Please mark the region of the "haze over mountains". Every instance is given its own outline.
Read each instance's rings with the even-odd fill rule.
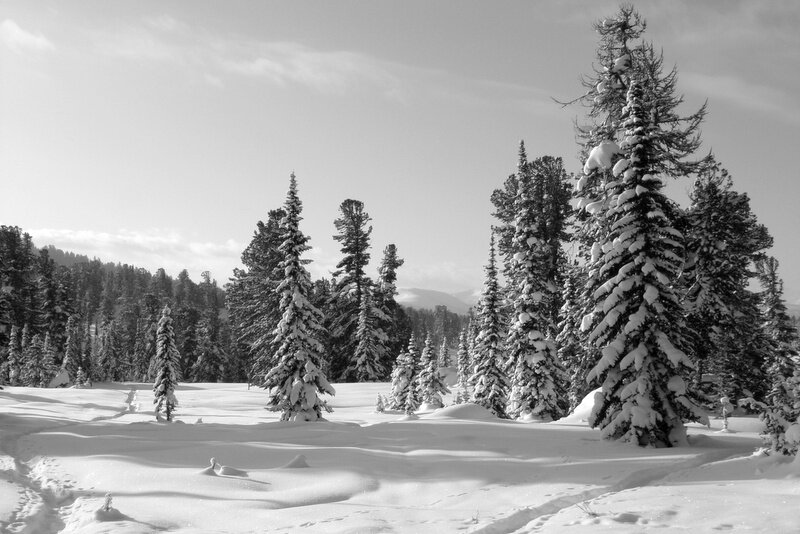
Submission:
[[[446,306],[449,311],[461,315],[466,315],[471,307],[477,304],[480,295],[480,291],[465,291],[454,294],[447,293],[435,290],[416,288],[398,288],[398,294],[395,300],[403,306],[420,309],[427,309],[434,310],[437,306],[442,305]]]

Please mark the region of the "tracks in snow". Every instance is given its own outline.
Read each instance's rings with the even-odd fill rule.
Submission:
[[[51,478],[53,460],[47,457],[35,456],[31,457],[21,446],[23,439],[35,434],[76,425],[81,423],[66,422],[35,428],[27,431],[7,434],[0,438],[0,478],[19,487],[20,499],[8,521],[0,521],[0,532],[15,534],[56,534],[66,527],[61,514],[76,501],[77,496],[73,490],[70,482]],[[125,409],[113,415],[94,418],[91,422],[116,419],[129,413],[138,411],[137,393],[135,388],[131,388],[125,401]]]
[[[537,519],[543,518],[585,501],[630,489],[648,486],[680,471],[696,468],[706,464],[736,457],[741,456],[741,452],[732,453],[728,450],[706,453],[679,463],[636,471],[611,486],[596,488],[550,500],[538,506],[521,508],[504,517],[493,520],[487,524],[481,525],[469,530],[469,534],[508,534],[519,530]]]

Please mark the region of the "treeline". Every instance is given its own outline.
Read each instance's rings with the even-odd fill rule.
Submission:
[[[70,381],[153,381],[152,359],[156,351],[156,328],[164,306],[170,306],[176,346],[180,355],[181,381],[260,383],[268,369],[263,352],[272,350],[270,335],[277,325],[278,302],[275,272],[280,211],[270,212],[266,223],[259,222],[252,242],[242,254],[245,270],[236,270],[230,283],[221,288],[209,273],[202,273],[200,283],[195,283],[184,269],[175,279],[159,269],[154,273],[132,265],[108,263],[48,246],[37,250],[29,234],[14,226],[0,226],[0,384],[46,386],[64,368]],[[386,379],[394,357],[412,334],[422,339],[429,331],[438,342],[455,339],[463,319],[439,306],[435,311],[404,309],[381,292],[394,294],[397,268],[403,264],[393,244],[386,247],[377,284],[362,272],[369,257],[369,231],[362,227],[365,236],[356,237],[355,255],[363,262],[353,278],[345,274],[355,263],[346,258],[333,278],[314,281],[310,298],[324,313],[327,325],[338,335],[325,335],[326,350],[337,356],[326,359],[326,369],[333,368],[338,380]],[[370,295],[369,305],[380,321],[382,356],[374,372],[359,376],[349,360],[357,345],[347,338],[355,336],[365,295]],[[351,215],[355,208],[369,218],[358,201],[347,201],[344,205]],[[357,280],[361,288],[361,302],[349,288]]]

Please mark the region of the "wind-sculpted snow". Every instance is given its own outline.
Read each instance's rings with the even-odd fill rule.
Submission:
[[[581,415],[547,424],[502,420],[472,403],[419,413],[419,419],[403,421],[401,411],[374,412],[375,395],[389,393],[390,384],[339,384],[328,422],[278,422],[279,414],[264,410],[265,393],[239,384],[187,384],[177,387],[182,406],[173,423],[156,423],[149,402],[135,410],[138,391],[149,395],[150,384],[96,385],[93,390],[8,388],[0,392],[0,489],[0,530],[11,532],[115,533],[380,532],[414,533],[477,532],[637,532],[657,526],[665,530],[704,532],[727,526],[751,532],[786,532],[800,502],[791,464],[750,456],[757,444],[758,420],[731,417],[729,435],[690,425],[690,448],[644,449],[605,442],[581,420]],[[101,513],[106,493],[113,497],[113,510]],[[775,499],[753,499],[759,490]],[[579,409],[591,412],[590,398]],[[730,503],[744,503],[732,511]]]

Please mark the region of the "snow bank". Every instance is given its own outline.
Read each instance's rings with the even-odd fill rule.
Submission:
[[[498,421],[499,419],[490,411],[485,408],[473,403],[465,403],[450,406],[436,410],[432,413],[420,416],[421,419],[453,419],[482,421]]]

